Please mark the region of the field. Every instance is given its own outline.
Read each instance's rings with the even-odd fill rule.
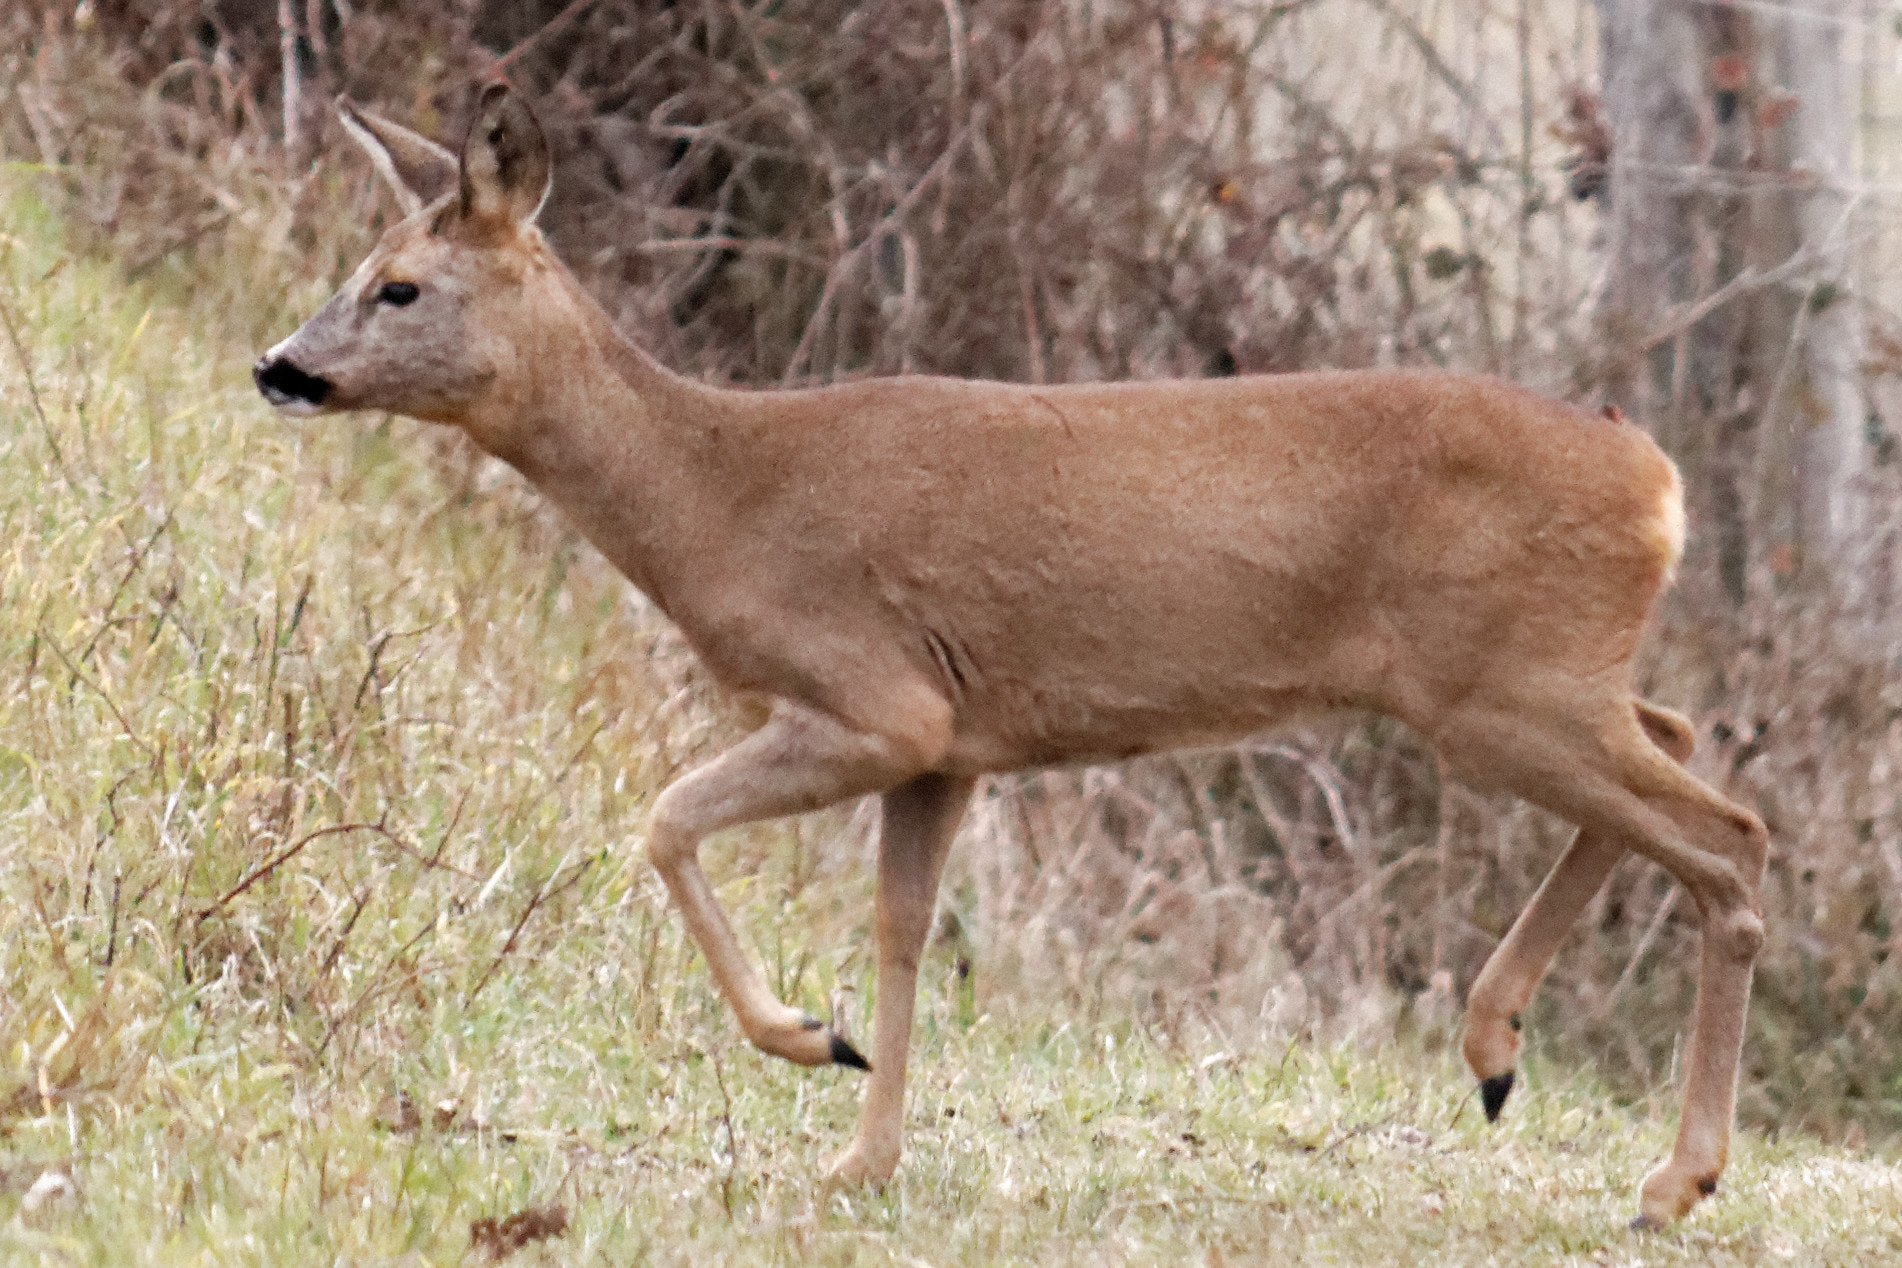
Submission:
[[[291,427],[265,410],[244,373],[252,355],[319,302],[334,264],[322,243],[301,279],[164,273],[130,286],[110,265],[75,252],[15,169],[0,205],[0,888],[0,1260],[59,1263],[479,1262],[520,1242],[518,1262],[1124,1263],[1271,1262],[1880,1263],[1902,1255],[1902,1173],[1887,1161],[1800,1138],[1741,1135],[1722,1193],[1677,1230],[1649,1237],[1626,1232],[1636,1182],[1669,1142],[1671,1090],[1625,1105],[1539,1047],[1503,1124],[1489,1128],[1451,1053],[1427,1043],[1225,1045],[1214,1035],[1142,1024],[1131,1011],[1034,1008],[987,975],[986,949],[946,936],[925,967],[907,1164],[888,1193],[825,1198],[816,1184],[857,1110],[854,1075],[794,1070],[744,1046],[641,855],[642,818],[654,791],[733,729],[671,633],[517,484],[451,441],[399,420],[352,418]],[[708,848],[709,868],[785,996],[862,1029],[870,1006],[869,894],[860,824],[840,815],[726,835]]]

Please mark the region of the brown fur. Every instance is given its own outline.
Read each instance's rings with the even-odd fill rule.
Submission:
[[[1625,847],[1654,857],[1687,884],[1707,918],[1706,960],[1679,1147],[1643,1188],[1644,1219],[1660,1223],[1684,1213],[1723,1164],[1762,866],[1762,825],[1685,774],[1689,728],[1632,695],[1631,664],[1650,607],[1682,551],[1681,497],[1675,469],[1643,432],[1489,379],[1416,371],[1314,373],[1224,380],[1041,387],[902,377],[796,392],[727,392],[679,378],[624,341],[532,226],[548,171],[539,132],[519,101],[491,87],[461,160],[459,186],[390,231],[341,294],[259,364],[266,393],[321,379],[324,407],[389,409],[456,426],[525,474],[673,620],[719,680],[775,702],[761,730],[661,796],[648,846],[749,1037],[768,1051],[813,1064],[836,1058],[839,1041],[772,997],[732,933],[696,860],[699,839],[720,827],[882,792],[878,994],[872,1079],[859,1129],[834,1178],[882,1182],[896,1165],[915,969],[949,841],[977,775],[1233,740],[1294,717],[1344,707],[1375,709],[1410,722],[1470,778],[1516,790],[1587,828],[1476,986],[1467,1055],[1482,1078],[1511,1070],[1519,1044],[1507,1021],[1523,1007],[1561,937]],[[454,159],[392,124],[355,114],[352,123],[392,180]],[[389,280],[417,283],[421,298],[399,307],[377,298]]]

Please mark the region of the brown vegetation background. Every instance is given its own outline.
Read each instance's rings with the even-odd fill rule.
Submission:
[[[1630,380],[1729,310],[1720,304],[1661,339],[1608,320],[1609,146],[1596,13],[1589,5],[1446,6],[1423,0],[1301,0],[1228,6],[1160,0],[798,0],[411,5],[313,0],[49,4],[4,4],[0,145],[126,275],[230,287],[233,308],[257,313],[259,347],[285,332],[281,278],[340,280],[391,212],[327,106],[338,92],[446,140],[459,138],[474,81],[504,72],[531,96],[559,155],[547,232],[628,333],[682,372],[758,386],[910,371],[1037,381],[1250,373],[1306,367],[1427,364],[1492,371],[1581,402],[1627,401],[1685,464],[1694,520],[1690,556],[1653,641],[1644,690],[1697,720],[1699,772],[1762,810],[1772,829],[1768,927],[1747,1047],[1743,1113],[1758,1125],[1888,1137],[1902,1131],[1902,928],[1902,747],[1892,443],[1881,406],[1902,363],[1882,294],[1877,197],[1850,224],[1856,273],[1827,296],[1869,342],[1865,460],[1838,492],[1857,509],[1858,536],[1833,559],[1801,558],[1776,491],[1791,417],[1743,428],[1727,403],[1669,390],[1629,397]],[[1217,753],[996,780],[980,797],[955,868],[943,936],[965,940],[987,998],[1137,1013],[1159,1026],[1240,1046],[1305,1031],[1450,1036],[1464,989],[1563,844],[1561,824],[1450,782],[1415,736],[1364,718]],[[1590,909],[1528,1020],[1537,1051],[1590,1061],[1631,1088],[1669,1075],[1694,983],[1696,916],[1660,871],[1630,859]],[[1814,289],[1784,298],[1786,323],[1821,309]],[[477,471],[474,457],[448,444],[425,458]],[[1872,27],[1863,60],[1888,47]]]

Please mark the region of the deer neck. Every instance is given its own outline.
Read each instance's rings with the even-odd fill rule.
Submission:
[[[606,557],[671,617],[693,574],[689,557],[704,563],[708,547],[733,520],[728,504],[743,481],[735,463],[745,455],[733,418],[736,393],[705,387],[673,373],[621,336],[605,313],[565,269],[555,265],[553,294],[543,298],[526,337],[515,344],[517,389],[497,405],[510,416],[489,427],[470,429],[488,451],[512,465],[558,506]]]

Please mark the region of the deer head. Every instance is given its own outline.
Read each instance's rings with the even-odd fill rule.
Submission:
[[[549,289],[531,285],[535,274],[562,271],[533,223],[550,187],[551,163],[546,139],[526,105],[501,82],[485,87],[461,155],[340,99],[337,106],[347,131],[368,153],[407,214],[385,234],[347,283],[303,326],[260,358],[252,372],[262,394],[284,414],[307,416],[323,412],[370,409],[461,425],[492,450],[506,447],[505,430],[518,405],[500,385],[521,383],[520,362],[535,350],[516,334],[539,328],[530,307]]]

